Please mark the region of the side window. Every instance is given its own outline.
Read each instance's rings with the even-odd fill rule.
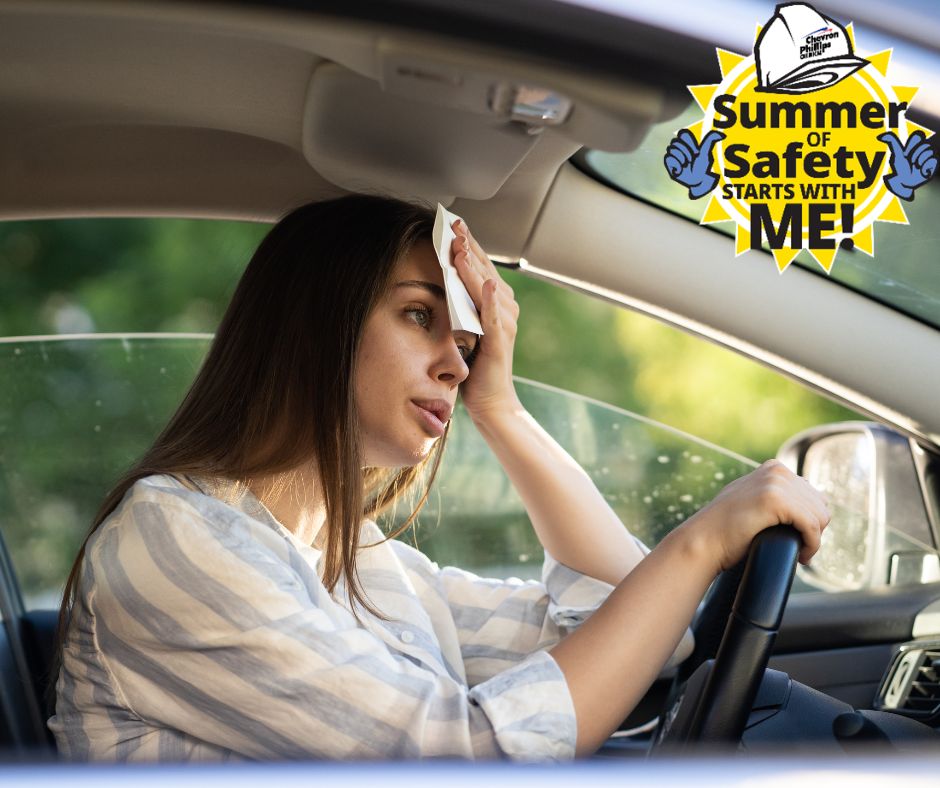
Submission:
[[[99,506],[113,482],[135,460],[160,431],[181,400],[207,350],[209,336],[138,338],[131,335],[121,338],[43,338],[0,341],[0,497],[0,528],[12,559],[27,608],[57,608],[70,566]]]
[[[181,400],[210,344],[210,335],[24,338],[0,342],[0,466],[0,528],[10,551],[27,608],[56,608],[72,560],[108,488],[154,439]],[[585,469],[625,525],[650,547],[709,501],[724,485],[753,469],[757,463],[620,408],[518,377],[516,387],[525,406]],[[503,470],[461,407],[457,409],[443,464],[417,528],[400,536],[442,565],[458,565],[485,576],[539,578],[543,552],[519,498]],[[386,520],[386,527],[410,511],[404,502]],[[799,576],[794,590],[818,590],[820,583],[807,584]],[[832,549],[846,549],[840,541]]]
[[[0,366],[5,384],[0,390],[0,504],[3,531],[28,607],[55,608],[74,556],[109,486],[156,436],[183,397],[209,346],[210,336],[127,337],[19,339],[0,343]],[[706,502],[727,482],[751,469],[753,463],[619,409],[537,383],[518,380],[519,397],[542,425],[583,465],[622,520],[650,546]],[[415,535],[404,535],[442,564],[455,564],[486,575],[538,577],[543,552],[508,478],[462,409],[458,409],[442,468]]]
[[[711,500],[724,485],[757,467],[754,462],[624,410],[542,384],[517,378],[516,389],[523,403],[536,419],[585,469],[624,524],[650,548],[659,542],[665,534]],[[442,465],[413,538],[419,547],[439,563],[458,565],[482,575],[539,578],[544,553],[528,521],[523,505],[503,470],[463,410],[457,411]]]
[[[210,336],[128,337],[22,339],[0,343],[0,364],[6,384],[0,390],[0,508],[3,534],[12,557],[28,608],[55,608],[72,560],[110,484],[132,463],[160,431],[182,398],[208,348]],[[752,469],[754,463],[622,410],[534,382],[518,380],[519,397],[536,418],[581,463],[626,525],[650,547],[705,503],[725,484]],[[458,409],[442,468],[416,532],[402,535],[443,565],[452,563],[484,575],[538,577],[543,554],[520,501],[501,467],[462,409]]]

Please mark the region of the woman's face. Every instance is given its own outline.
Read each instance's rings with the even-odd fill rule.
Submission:
[[[367,319],[355,370],[355,397],[363,437],[364,465],[376,467],[413,466],[427,457],[452,414],[460,385],[470,373],[465,359],[474,351],[478,337],[474,333],[451,330],[443,286],[443,273],[430,240],[423,240],[416,243],[394,269],[389,290]]]

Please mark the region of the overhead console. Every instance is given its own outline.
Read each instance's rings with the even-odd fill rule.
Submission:
[[[553,155],[540,157],[538,168],[549,176],[582,145],[616,151],[635,149],[652,123],[679,112],[683,106],[670,93],[648,86],[585,80],[508,57],[504,51],[485,52],[462,46],[447,47],[424,39],[382,36],[375,41],[373,63],[320,62],[309,82],[303,117],[302,145],[305,158],[320,175],[344,189],[361,191],[373,189],[434,198],[449,204],[455,197],[479,201],[493,197],[546,136]]]

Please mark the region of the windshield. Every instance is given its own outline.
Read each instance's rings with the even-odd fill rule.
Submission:
[[[910,226],[880,220],[874,233],[874,258],[857,249],[840,252],[831,271],[832,280],[940,329],[940,279],[937,275],[934,252],[940,233],[935,217],[940,209],[940,183],[934,179],[918,189],[915,199],[902,203]],[[596,150],[582,151],[578,160],[591,174],[632,195],[698,222],[702,217],[709,200],[693,200],[668,177],[663,161],[666,149],[677,132],[702,119],[702,111],[692,101],[679,117],[654,126],[638,149],[630,153],[612,153]],[[891,68],[906,74],[917,53],[888,36],[871,36],[871,41],[896,50]],[[827,275],[806,251],[802,251],[793,262],[821,276]],[[731,235],[735,226],[732,221],[706,225],[710,229]],[[928,87],[918,107],[930,111],[932,93]],[[937,119],[919,117],[918,122],[932,129],[938,128]]]
[[[840,252],[831,271],[832,280],[940,329],[940,278],[936,271],[936,250],[940,234],[936,218],[940,209],[940,183],[935,179],[919,189],[914,200],[903,204],[910,226],[879,222],[875,234],[874,258],[856,250]],[[587,151],[581,160],[593,174],[628,193],[660,207],[698,222],[702,216],[708,200],[689,200],[686,191],[669,178],[663,164],[665,151],[676,132],[701,119],[702,112],[693,102],[680,117],[654,126],[640,147],[631,153],[612,153],[596,150]],[[794,263],[822,276],[827,275],[805,250],[795,258]],[[709,229],[733,235],[735,225],[731,222],[706,225]]]

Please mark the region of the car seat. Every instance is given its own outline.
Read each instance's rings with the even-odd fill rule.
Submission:
[[[0,757],[42,757],[54,752],[54,739],[45,724],[42,688],[47,680],[54,628],[53,611],[46,611],[35,621],[24,616],[24,606],[1,532],[0,534],[0,613],[3,625],[0,629]]]

